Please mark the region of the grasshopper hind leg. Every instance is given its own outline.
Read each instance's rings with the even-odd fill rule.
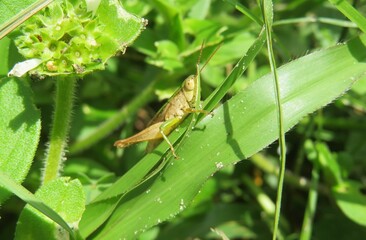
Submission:
[[[175,150],[172,144],[168,138],[167,135],[173,131],[176,127],[182,120],[182,118],[180,118],[176,117],[168,120],[161,125],[159,129],[160,133],[165,141],[167,142],[174,157],[177,159],[179,158],[175,151]]]
[[[167,136],[165,135],[163,130],[161,130],[161,133],[164,139],[168,144],[173,155],[177,160],[179,158],[175,151],[174,147],[173,146]]]

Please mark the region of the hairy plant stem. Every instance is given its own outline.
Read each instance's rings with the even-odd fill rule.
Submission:
[[[56,88],[55,107],[50,138],[49,145],[45,162],[45,166],[43,174],[43,184],[57,178],[62,167],[62,163],[64,159],[65,149],[67,141],[68,133],[70,126],[70,121],[73,104],[73,99],[76,83],[76,78],[68,76],[66,77],[58,77],[56,80]]]

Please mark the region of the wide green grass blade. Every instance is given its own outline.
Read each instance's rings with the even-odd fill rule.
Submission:
[[[248,88],[234,97],[214,111],[214,117],[208,116],[202,120],[185,140],[177,152],[181,159],[171,161],[159,175],[143,184],[133,191],[127,194],[118,205],[106,224],[94,235],[92,239],[104,239],[133,238],[146,229],[163,221],[173,217],[184,209],[195,197],[206,180],[221,168],[249,157],[269,145],[278,138],[278,126],[275,122],[277,112],[271,75],[266,75],[255,82]],[[289,63],[278,69],[283,107],[285,131],[291,129],[301,118],[327,104],[345,92],[352,84],[356,80],[365,73],[366,65],[365,36],[353,40],[348,43],[314,53]],[[95,207],[95,215],[108,210],[108,206],[115,205],[119,198],[101,200],[99,213]],[[165,143],[160,145],[156,152],[143,158],[139,164],[154,160],[163,147],[167,148]],[[116,190],[114,197],[122,193]],[[109,197],[113,197],[113,192],[109,192]],[[83,233],[83,224],[80,228]]]
[[[148,172],[158,163],[160,159],[160,155],[151,154],[149,160],[141,161],[138,163],[109,188],[101,194],[90,204],[86,206],[86,210],[84,213],[80,223],[80,232],[84,237],[88,236],[107,220],[112,213],[124,194],[131,190],[141,182],[145,177]]]

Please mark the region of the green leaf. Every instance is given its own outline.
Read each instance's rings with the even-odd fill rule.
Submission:
[[[78,224],[85,207],[85,198],[82,186],[78,179],[70,181],[69,178],[59,178],[45,184],[36,192],[35,196],[37,197],[48,205],[54,210],[61,215],[64,220],[74,229],[78,229]],[[52,221],[31,206],[27,205],[22,212],[18,221],[17,227],[15,235],[15,239],[66,239],[68,233],[62,229],[61,229]]]
[[[333,187],[332,192],[337,204],[345,215],[353,221],[361,225],[366,226],[366,196],[361,191],[364,186],[358,182],[352,181],[349,180]]]
[[[183,66],[182,60],[179,57],[179,50],[175,43],[171,41],[167,40],[165,40],[161,41],[155,42],[155,47],[156,45],[157,51],[156,56],[153,58],[148,58],[147,61],[149,64],[154,65],[160,67],[169,71],[174,71],[174,70],[182,68]]]
[[[207,16],[211,4],[211,0],[198,0],[195,4],[190,10],[188,14],[188,15],[190,18],[203,19]]]
[[[197,217],[187,218],[182,221],[178,221],[169,228],[164,229],[159,235],[157,239],[173,239],[178,231],[181,239],[191,239],[195,237],[201,239],[225,239],[223,238],[218,238],[217,235],[210,230],[214,228],[227,234],[228,239],[270,239],[270,236],[267,231],[256,232],[248,226],[252,227],[257,224],[255,219],[253,216],[253,209],[251,205],[235,204],[212,204],[206,214],[206,215]],[[263,220],[260,224],[261,224],[265,230],[265,223]]]
[[[1,105],[0,112],[0,133],[1,137],[0,146],[0,170],[4,172],[18,183],[22,182],[26,176],[30,167],[39,141],[41,125],[40,117],[40,113],[33,104],[33,96],[30,88],[26,81],[18,78],[4,78],[0,80],[0,101]],[[0,190],[0,203],[4,201],[10,194],[2,189]]]
[[[9,68],[8,67],[9,63],[10,51],[9,52],[10,44],[10,40],[9,38],[5,38],[1,40],[0,41],[0,59],[2,59],[2,63],[0,66],[0,77],[5,77],[9,71],[11,69]]]
[[[106,25],[105,32],[115,39],[122,45],[130,45],[140,34],[143,29],[144,29],[147,22],[146,20],[134,15],[127,12],[123,8],[118,0],[111,0],[107,1],[105,0],[101,0],[99,7],[96,14],[100,19],[101,23]]]
[[[239,3],[235,0],[224,0],[226,1],[230,4],[232,5],[238,10],[246,16],[250,18],[253,22],[255,22],[260,26],[264,25],[263,24],[262,19],[259,18],[255,15],[254,15],[252,11],[243,5]]]
[[[70,176],[71,178],[78,179],[83,185],[84,190],[86,198],[86,204],[93,200],[112,183],[115,182],[116,177],[115,177],[114,173],[108,171],[105,166],[102,165],[92,159],[88,158],[70,158],[65,163],[64,172],[63,170],[65,176]]]
[[[343,181],[341,172],[340,165],[336,160],[334,156],[328,148],[326,144],[322,143],[318,143],[317,142],[316,147],[318,154],[319,163],[321,166],[323,170],[325,175],[328,179],[328,181],[331,181],[333,185],[341,183]]]
[[[0,172],[0,183],[6,188],[10,191],[11,191],[20,198],[38,210],[68,231],[73,238],[74,234],[74,233],[64,220],[52,209],[47,205],[41,201],[21,185],[18,184],[12,179],[1,171]]]
[[[88,205],[86,210],[81,220],[80,225],[80,230],[81,234],[85,237],[90,235],[94,231],[111,215],[118,203],[121,198],[120,196],[131,190],[140,183],[141,179],[143,179],[148,172],[156,165],[160,158],[156,157],[154,160],[150,159],[152,161],[140,161],[121,178],[116,181],[111,187],[106,190],[95,199],[92,203]],[[101,209],[105,209],[102,212]]]
[[[184,47],[185,40],[183,32],[183,28],[182,15],[181,10],[178,5],[172,2],[159,0],[153,0],[151,2],[164,18],[166,23],[167,23],[167,27],[165,29],[168,35],[168,39],[176,43],[176,44],[180,50],[183,50],[185,46]]]
[[[337,9],[341,12],[349,19],[353,22],[356,23],[359,28],[365,33],[366,33],[366,18],[356,9],[347,1],[343,0],[330,0],[331,3],[334,4]]]
[[[228,28],[216,22],[207,20],[193,19],[187,19],[183,22],[185,27],[184,31],[196,37],[192,45],[200,46],[203,42],[215,42],[217,43],[223,40],[223,36],[220,34]]]
[[[213,117],[206,116],[176,150],[180,160],[171,159],[160,174],[145,182],[136,189],[123,196],[129,187],[117,188],[122,185],[128,186],[127,175],[131,181],[136,181],[129,172],[118,181],[92,204],[92,211],[87,211],[89,220],[98,217],[100,213],[113,212],[107,222],[93,235],[93,239],[102,239],[133,238],[147,229],[168,219],[172,218],[187,207],[192,201],[206,180],[217,171],[226,166],[247,158],[269,145],[278,138],[278,126],[275,122],[276,116],[276,108],[271,75],[266,75],[255,82],[249,87],[216,109]],[[366,50],[365,46],[366,38],[364,35],[347,43],[308,55],[285,65],[278,69],[283,107],[285,131],[288,131],[306,115],[328,104],[348,90],[353,83],[365,73],[366,65]],[[142,175],[145,170],[140,168],[149,164],[153,166],[168,148],[164,141],[153,153],[143,158],[133,169],[134,173]],[[80,230],[83,234],[91,230],[87,222],[86,225],[80,225]],[[176,133],[174,131],[168,138],[173,139]],[[83,233],[84,226],[88,230]],[[118,198],[122,193],[123,199]]]

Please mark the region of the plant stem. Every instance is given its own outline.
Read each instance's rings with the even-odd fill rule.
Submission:
[[[311,187],[309,192],[307,205],[305,211],[301,233],[300,238],[300,240],[307,240],[311,239],[312,235],[312,229],[314,218],[316,211],[317,202],[318,196],[319,172],[319,169],[316,162],[315,162],[312,170],[312,174]]]
[[[273,174],[277,176],[279,175],[279,171],[278,166],[274,165],[274,163],[268,159],[262,154],[261,153],[257,153],[250,157],[251,162],[257,167],[263,171],[268,174]],[[284,181],[290,185],[298,189],[307,191],[313,187],[311,184],[312,184],[310,180],[304,177],[297,175],[290,171],[286,171]],[[324,185],[318,182],[318,186],[317,191],[322,194],[324,195],[328,195],[329,193],[328,188]]]
[[[300,240],[307,240],[311,239],[312,235],[314,217],[316,212],[317,203],[318,197],[319,176],[319,172],[320,152],[319,147],[318,147],[320,142],[319,135],[316,135],[316,141],[315,145],[316,155],[316,159],[313,160],[313,167],[312,172],[311,187],[309,191],[307,205],[305,211],[300,237]],[[317,125],[317,131],[323,131],[323,124],[321,120]],[[322,110],[319,110],[318,113],[319,119],[323,119]]]
[[[56,80],[56,88],[55,108],[50,139],[49,146],[47,154],[45,161],[45,167],[43,175],[43,184],[56,178],[57,178],[62,166],[62,163],[64,159],[64,153],[67,141],[68,132],[70,127],[70,121],[73,104],[73,97],[76,84],[76,78],[67,76],[69,77],[58,77]]]
[[[273,74],[277,110],[277,114],[279,129],[279,137],[280,159],[280,170],[279,175],[277,195],[275,213],[274,219],[273,234],[273,240],[274,240],[281,235],[278,232],[278,227],[280,218],[280,214],[281,206],[283,185],[285,172],[286,160],[286,156],[285,133],[283,119],[283,114],[281,98],[279,80],[277,72],[277,68],[272,46],[273,46],[271,33],[272,29],[273,17],[273,5],[272,1],[268,0],[262,0],[262,8],[267,38],[267,45],[271,70]]]

